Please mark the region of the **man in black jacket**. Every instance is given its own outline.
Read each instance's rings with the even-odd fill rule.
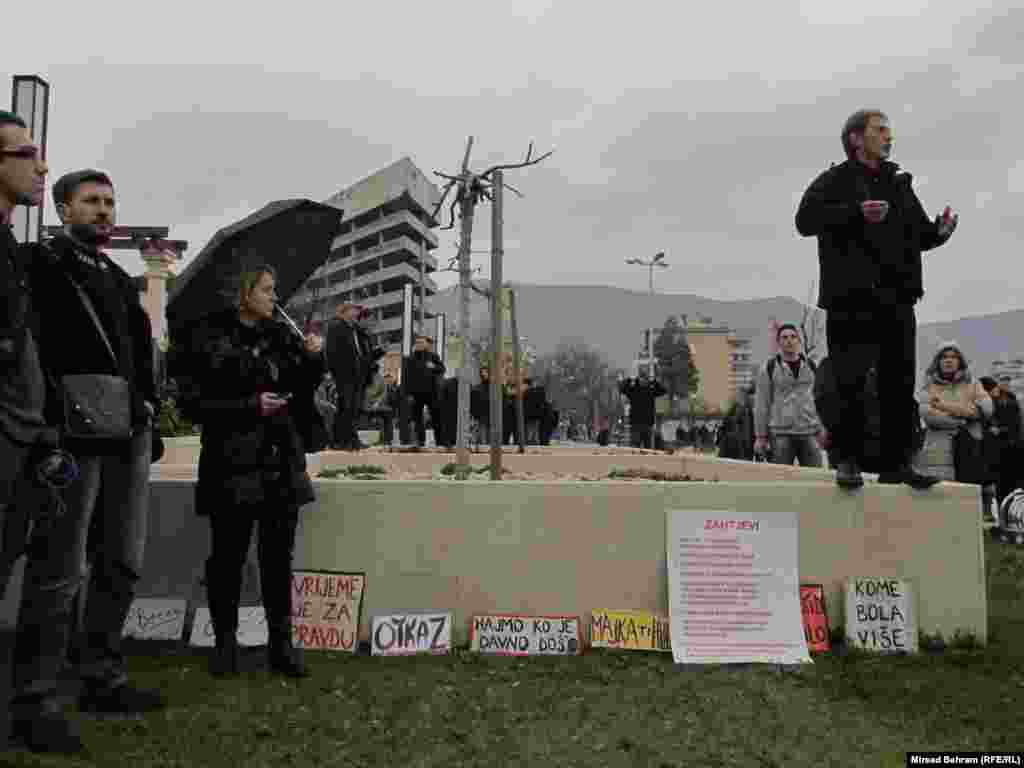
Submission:
[[[30,475],[36,451],[46,451],[57,442],[56,433],[45,424],[45,381],[38,351],[39,329],[34,320],[26,257],[40,258],[44,252],[37,248],[19,247],[10,231],[11,215],[16,205],[40,205],[47,168],[39,148],[34,145],[23,120],[10,112],[0,111],[0,599],[4,595],[13,562],[24,552],[30,517],[43,510],[30,492],[34,485]],[[12,708],[12,734],[14,739],[35,751],[78,752],[83,746],[77,730],[50,701],[28,699],[17,702]],[[61,662],[67,643],[43,626],[36,632],[44,643],[35,649],[36,654],[50,654]],[[0,723],[0,751],[3,747],[5,727]]]
[[[361,308],[353,303],[345,302],[338,306],[336,313],[337,320],[329,326],[326,343],[327,363],[334,381],[337,398],[337,411],[334,423],[333,447],[342,450],[357,450],[362,447],[356,429],[356,422],[362,402],[371,351],[366,344],[365,337],[357,325],[357,317]]]
[[[432,339],[421,335],[416,338],[415,345],[407,366],[408,379],[406,387],[406,391],[412,402],[412,422],[415,428],[416,438],[420,446],[424,446],[426,442],[426,432],[423,416],[424,406],[429,410],[431,423],[435,433],[435,443],[440,444],[442,431],[438,405],[441,381],[445,371],[445,367],[439,356],[432,350]]]
[[[885,455],[879,482],[907,483],[915,487],[927,487],[935,481],[913,471],[906,460],[910,435],[905,425],[905,405],[914,392],[916,320],[913,307],[923,295],[921,253],[947,242],[959,219],[948,209],[933,221],[929,219],[911,186],[912,177],[888,160],[893,139],[887,116],[876,110],[860,110],[847,119],[840,136],[848,160],[821,174],[804,193],[796,215],[796,227],[801,235],[817,237],[820,268],[819,306],[827,311],[827,340],[840,402],[839,417],[831,442],[838,462],[836,481],[842,487],[855,488],[864,484],[857,461],[864,418],[863,391],[868,370],[877,363]]]
[[[654,447],[653,427],[655,422],[655,400],[666,393],[665,388],[658,382],[649,378],[646,369],[641,369],[639,378],[627,378],[619,384],[620,391],[630,402],[630,432],[632,447]]]
[[[86,170],[65,175],[53,186],[54,201],[65,230],[48,244],[51,258],[33,260],[31,281],[39,320],[41,360],[53,393],[47,403],[48,419],[62,430],[64,446],[78,458],[79,475],[64,494],[66,509],[41,536],[35,536],[29,552],[14,655],[16,697],[12,709],[50,711],[56,702],[57,680],[71,629],[71,602],[85,576],[89,527],[96,515],[103,538],[95,544],[83,622],[84,634],[79,644],[82,684],[79,705],[83,712],[139,713],[164,707],[161,694],[129,686],[120,646],[121,632],[141,573],[146,536],[153,420],[158,410],[151,325],[130,277],[99,249],[111,238],[115,222],[115,190],[109,177],[100,171]],[[77,390],[70,385],[81,375],[110,388],[94,391],[83,405],[126,410],[132,429],[128,436],[87,441],[67,434],[77,411],[64,403]]]

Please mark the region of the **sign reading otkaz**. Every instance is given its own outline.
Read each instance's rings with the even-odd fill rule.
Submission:
[[[184,631],[187,605],[185,599],[149,598],[141,598],[133,601],[123,626],[123,636],[136,639],[169,641],[181,639]]]
[[[669,618],[646,612],[621,610],[615,611],[594,609],[591,618],[591,646],[596,647],[630,650],[643,650],[665,652],[672,652]]]
[[[881,652],[916,652],[918,648],[918,631],[910,586],[906,581],[894,578],[850,578],[846,585],[846,639],[852,647]]]
[[[372,655],[396,656],[420,654],[448,654],[451,650],[452,617],[450,612],[410,612],[373,616],[370,637]]]
[[[797,561],[797,516],[794,511],[766,514],[730,511],[670,510],[667,515],[667,551],[672,651],[675,663],[766,663],[789,664],[811,662],[802,626]]]
[[[350,573],[294,571],[292,581],[292,631],[294,644],[299,648],[330,650],[354,653],[358,646],[358,629],[365,584],[365,573]]]
[[[492,614],[473,617],[470,626],[470,650],[490,654],[524,656],[535,655],[576,655],[582,651],[582,642],[580,620],[578,616],[531,616],[515,614]]]

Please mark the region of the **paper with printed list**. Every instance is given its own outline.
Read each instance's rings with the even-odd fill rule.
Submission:
[[[803,632],[798,580],[797,514],[793,512],[764,514],[729,511],[669,510],[667,514],[667,550],[672,651],[675,663],[766,663],[789,664],[811,662]]]

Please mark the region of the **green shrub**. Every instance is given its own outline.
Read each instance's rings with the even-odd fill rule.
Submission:
[[[192,436],[198,431],[195,425],[181,414],[177,407],[173,398],[166,398],[162,400],[158,423],[159,434],[163,437],[171,437]]]

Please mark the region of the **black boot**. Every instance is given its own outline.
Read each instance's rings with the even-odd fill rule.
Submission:
[[[286,627],[277,627],[270,631],[268,639],[268,660],[269,666],[272,671],[287,677],[298,679],[308,677],[309,673],[302,661],[300,651],[294,648],[291,639],[291,628],[290,624]]]
[[[238,607],[239,600],[237,590],[233,596],[225,594],[224,586],[216,576],[209,560],[206,562],[206,581],[208,604],[215,635],[215,647],[209,659],[209,673],[217,677],[237,676],[239,672],[239,652],[237,639]]]

